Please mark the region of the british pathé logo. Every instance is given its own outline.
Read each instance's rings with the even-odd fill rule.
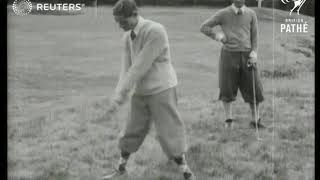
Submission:
[[[13,3],[12,7],[15,14],[22,16],[23,16],[30,13],[32,9],[32,3],[28,0],[15,0]]]
[[[308,22],[301,18],[296,18],[298,19],[285,19],[285,23],[283,23],[280,25],[280,29],[281,33],[308,33]]]
[[[295,3],[294,4],[294,6],[290,11],[290,16],[295,9],[298,15],[299,15],[300,10],[302,6],[303,6],[306,1],[307,0],[280,0],[283,2],[281,3],[287,4],[291,2]]]
[[[308,33],[308,22],[303,19],[303,16],[300,16],[300,11],[301,7],[305,4],[306,0],[281,0],[282,3],[287,4],[291,2],[295,3],[294,4],[293,8],[291,9],[289,14],[291,18],[286,18],[284,19],[284,23],[281,23],[280,28],[281,33]],[[296,11],[299,16],[297,16],[293,17],[292,14],[293,11]]]

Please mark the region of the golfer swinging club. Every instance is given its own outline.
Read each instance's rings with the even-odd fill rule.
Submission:
[[[122,104],[127,98],[133,88],[134,92],[131,99],[130,115],[123,133],[119,141],[120,157],[119,163],[115,171],[110,174],[103,177],[102,179],[109,179],[126,174],[126,165],[130,155],[138,150],[148,132],[152,121],[154,122],[161,147],[169,159],[174,160],[179,167],[181,173],[185,180],[195,180],[195,176],[188,166],[185,156],[187,145],[186,147],[185,127],[183,122],[180,117],[177,107],[177,95],[176,93],[177,79],[175,71],[171,63],[169,44],[167,33],[164,27],[160,24],[139,16],[136,4],[134,0],[119,0],[115,5],[113,9],[114,19],[125,32],[124,37],[124,54],[122,62],[122,68],[118,84],[113,98],[111,102],[111,106],[115,104]]]
[[[245,6],[245,0],[233,0],[233,4],[220,10],[201,25],[200,31],[207,36],[224,44],[221,50],[219,66],[219,85],[220,91],[219,98],[223,103],[226,117],[225,124],[226,128],[232,128],[233,117],[232,116],[232,108],[231,103],[236,99],[238,88],[239,88],[243,98],[246,103],[249,103],[252,114],[252,120],[249,125],[251,128],[264,128],[264,126],[261,122],[261,118],[259,116],[259,104],[264,100],[263,93],[263,88],[259,78],[256,65],[257,59],[258,33],[258,25],[256,13],[251,9]],[[219,24],[223,32],[224,33],[214,33],[213,28]],[[253,87],[255,87],[255,93],[253,93]]]

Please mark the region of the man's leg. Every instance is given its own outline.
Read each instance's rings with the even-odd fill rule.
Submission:
[[[232,116],[232,103],[236,98],[239,84],[240,76],[240,62],[241,56],[240,52],[232,52],[222,49],[221,52],[219,66],[219,87],[220,89],[219,100],[221,100],[223,104],[224,109],[226,118],[225,123],[225,127],[230,127],[232,128],[233,117]]]
[[[136,152],[145,139],[145,137],[149,130],[151,122],[150,119],[151,118],[149,110],[146,103],[145,98],[144,96],[140,96],[134,95],[132,98],[131,102],[130,111],[130,116],[126,124],[126,126],[124,130],[121,135],[119,142],[119,149],[122,151],[130,153]]]
[[[249,57],[249,52],[243,52],[242,55],[241,70],[240,91],[245,102],[249,103],[249,105],[251,112],[252,120],[249,125],[250,127],[255,128],[256,126],[256,119],[259,123],[257,124],[259,128],[264,128],[264,125],[262,125],[260,115],[260,103],[264,100],[262,83],[261,83],[259,75],[259,72],[257,67],[248,67],[247,64]],[[254,106],[254,102],[256,102],[256,107]],[[257,112],[255,112],[255,107],[256,109]]]
[[[254,127],[258,126],[258,128],[264,128],[266,127],[262,124],[260,116],[259,103],[256,103],[256,108],[254,106],[254,103],[249,103],[250,108],[251,112],[252,120],[249,125],[251,126],[249,127],[256,128]],[[256,113],[255,110],[255,108],[256,109]],[[256,122],[257,119],[257,124]]]
[[[119,142],[120,156],[118,164],[115,171],[103,177],[102,179],[111,179],[117,176],[124,174],[126,171],[126,165],[129,158],[131,154],[137,151],[144,140],[147,133],[148,133],[150,126],[150,114],[143,96],[138,96],[134,95],[131,100],[130,115],[125,128],[121,135]]]
[[[187,149],[184,123],[181,119],[177,107],[177,97],[175,88],[171,88],[153,96],[150,97],[148,102],[150,106],[150,110],[154,121],[160,143],[163,150],[169,159],[173,159],[179,167],[179,169],[183,175],[185,180],[195,180],[195,177],[188,165],[184,154],[186,153]]]
[[[121,156],[124,160],[129,158],[130,154],[136,152],[139,148],[143,142],[150,128],[150,124],[151,124],[150,118],[151,118],[149,110],[144,96],[140,96],[134,95],[131,100],[130,113],[129,121],[128,121],[119,141],[119,148],[121,151]]]

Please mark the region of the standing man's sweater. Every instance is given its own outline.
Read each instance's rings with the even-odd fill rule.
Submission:
[[[133,30],[135,37],[133,40],[131,37],[131,31],[125,33],[124,38],[125,44],[125,48],[120,79],[117,89],[131,89],[135,84],[135,94],[144,95],[150,95],[158,93],[173,87],[177,85],[177,80],[176,73],[171,63],[170,51],[169,47],[168,38],[165,28],[160,24],[143,18],[139,16],[137,26]]]
[[[239,11],[232,3],[232,5],[220,10],[210,18],[204,22],[201,26],[201,31],[207,35],[214,39],[216,34],[212,32],[212,28],[218,25],[220,25],[225,35],[227,40],[224,44],[224,49],[231,51],[252,51],[257,52],[258,32],[258,26],[256,13],[251,9],[250,9],[245,6],[242,7],[239,15],[238,12]]]

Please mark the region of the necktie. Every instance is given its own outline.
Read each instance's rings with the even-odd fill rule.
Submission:
[[[238,14],[239,15],[243,14],[243,12],[241,8],[239,8],[238,11],[237,15]]]
[[[132,29],[130,36],[131,36],[131,40],[134,40],[136,37],[136,35]]]

